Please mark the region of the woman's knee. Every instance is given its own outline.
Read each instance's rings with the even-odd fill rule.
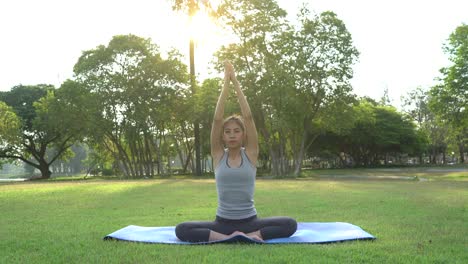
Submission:
[[[189,229],[189,224],[187,223],[181,223],[177,225],[175,229],[175,233],[177,237],[178,238],[183,241],[185,241],[187,240],[187,236]]]
[[[297,221],[295,219],[288,217],[286,217],[285,220],[285,225],[287,233],[287,236],[291,236],[292,235],[296,232],[297,228]]]

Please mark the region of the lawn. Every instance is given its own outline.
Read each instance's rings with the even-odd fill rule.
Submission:
[[[275,180],[261,179],[257,181],[256,204],[260,217],[283,215],[295,217],[298,221],[323,222],[347,222],[357,225],[378,238],[374,241],[359,241],[320,245],[272,245],[220,244],[204,246],[165,245],[107,241],[101,239],[106,235],[130,224],[145,226],[171,226],[187,220],[212,220],[216,207],[216,194],[214,181],[210,179],[170,179],[127,181],[91,180],[8,183],[0,184],[0,222],[0,263],[464,263],[468,258],[468,181],[432,181],[388,180],[372,181],[349,179],[345,180],[306,178],[293,180]]]
[[[321,169],[305,170],[301,173],[304,177],[321,178],[348,179],[348,178],[376,180],[377,179],[389,179],[396,178],[420,180],[443,180],[468,181],[468,165],[458,165],[456,166],[443,166],[421,167],[417,166],[396,168],[372,168],[350,169]]]

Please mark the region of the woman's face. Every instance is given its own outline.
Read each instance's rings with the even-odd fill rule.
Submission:
[[[235,121],[228,121],[224,126],[223,135],[222,139],[226,147],[231,148],[238,148],[242,146],[243,139],[244,133],[240,125]]]

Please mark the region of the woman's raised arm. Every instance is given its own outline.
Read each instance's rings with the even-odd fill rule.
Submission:
[[[230,73],[230,79],[233,83],[241,110],[246,132],[246,140],[244,144],[245,149],[248,157],[253,165],[256,166],[258,155],[259,150],[258,143],[258,136],[254,120],[252,115],[251,110],[246,98],[241,89],[238,81],[235,75],[234,67],[229,63],[227,63],[226,68]]]
[[[214,168],[216,168],[218,163],[222,157],[224,153],[224,147],[222,139],[223,126],[224,116],[224,111],[225,105],[229,92],[230,72],[227,71],[226,62],[225,63],[225,69],[224,84],[222,90],[218,99],[213,120],[211,132],[211,156],[212,154]]]

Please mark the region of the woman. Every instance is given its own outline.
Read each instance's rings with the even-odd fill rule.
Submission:
[[[217,103],[211,133],[211,153],[213,158],[218,196],[218,205],[215,222],[185,222],[176,226],[176,235],[181,241],[196,242],[202,242],[222,240],[239,235],[244,235],[259,241],[276,238],[290,236],[297,230],[297,223],[294,219],[287,217],[258,218],[253,199],[256,173],[256,166],[258,154],[258,139],[255,125],[250,108],[237,80],[233,67],[229,62],[225,62],[225,68],[224,85]],[[229,81],[233,82],[243,117],[233,116],[223,120],[225,103],[229,93]]]

